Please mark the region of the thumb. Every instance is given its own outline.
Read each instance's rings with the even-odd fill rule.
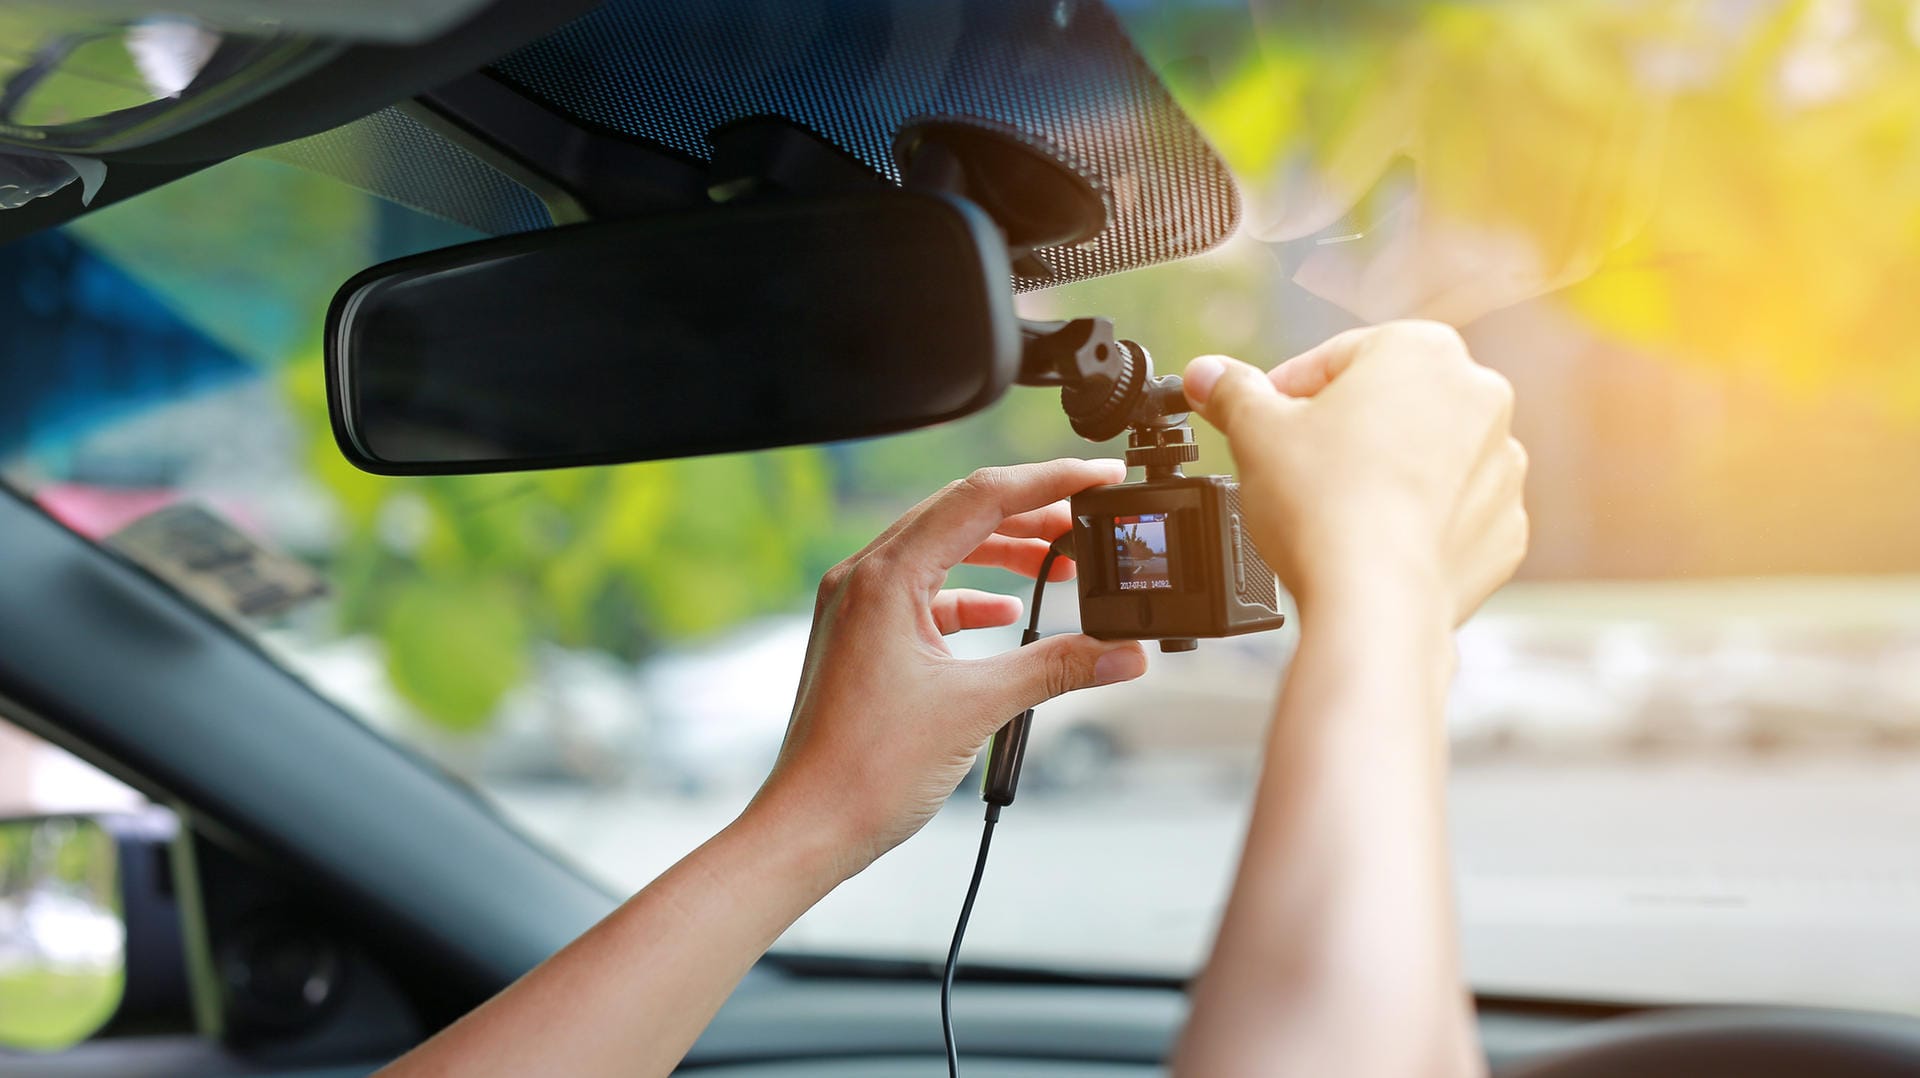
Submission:
[[[984,684],[983,694],[995,701],[1003,715],[995,719],[995,727],[1021,712],[1072,690],[1132,680],[1145,672],[1148,658],[1138,641],[1103,641],[1081,634],[1064,634],[1045,638],[997,656],[974,662]]]
[[[1222,355],[1203,355],[1190,362],[1183,375],[1183,384],[1189,400],[1209,423],[1232,439],[1235,428],[1249,422],[1251,417],[1287,400],[1264,372],[1246,363]]]

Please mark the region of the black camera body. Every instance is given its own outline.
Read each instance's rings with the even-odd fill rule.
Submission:
[[[1275,575],[1256,549],[1243,523],[1238,484],[1226,476],[1186,476],[1181,466],[1198,459],[1180,377],[1154,375],[1151,356],[1137,342],[1117,339],[1107,318],[1087,318],[1055,323],[1026,322],[1021,383],[1060,386],[1062,406],[1076,432],[1093,442],[1128,435],[1127,464],[1144,469],[1144,480],[1087,490],[1071,498],[1073,555],[1076,561],[1082,631],[1096,638],[1158,640],[1163,651],[1191,651],[1199,640],[1263,631],[1283,626]]]
[[[1283,624],[1275,576],[1253,544],[1241,517],[1238,483],[1225,476],[1175,475],[1087,490],[1071,498],[1081,630],[1099,639],[1157,640],[1168,651],[1190,650],[1198,639],[1230,636],[1276,628]]]

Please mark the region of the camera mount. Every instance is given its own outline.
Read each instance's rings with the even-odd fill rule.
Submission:
[[[1198,451],[1190,424],[1182,422],[1172,426],[1134,428],[1130,433],[1126,460],[1129,466],[1143,466],[1147,480],[1183,477],[1182,465],[1198,460]]]
[[[980,117],[928,116],[909,121],[899,130],[892,150],[904,184],[911,189],[934,190],[962,197],[981,207],[999,226],[1006,240],[1015,277],[1022,283],[1042,281],[1056,272],[1044,255],[1044,249],[1077,245],[1098,237],[1112,222],[1111,204],[1096,172],[1042,136]]]
[[[1130,438],[1126,455],[1128,466],[1143,467],[1149,480],[1181,476],[1183,465],[1198,459],[1181,378],[1176,375],[1155,376],[1151,354],[1136,341],[1116,339],[1111,321],[1101,316],[1058,322],[1022,322],[1023,352],[1017,384],[1060,387],[1062,406],[1075,432],[1090,441],[1105,441],[1127,432]]]
[[[1040,251],[1084,242],[1098,235],[1111,218],[1109,199],[1093,171],[1041,137],[977,117],[921,117],[904,125],[895,139],[894,154],[906,187],[943,192],[968,199],[985,210],[1003,231],[1017,280],[1032,280],[1052,272]],[[1117,339],[1110,319],[1094,317],[1052,322],[1021,321],[1022,353],[1016,385],[1059,387],[1063,407],[1076,434],[1100,443],[1130,432],[1127,464],[1145,469],[1148,480],[1182,476],[1181,466],[1197,459],[1181,378],[1155,375],[1150,354],[1136,341]]]

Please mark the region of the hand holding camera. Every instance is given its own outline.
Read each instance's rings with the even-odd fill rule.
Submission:
[[[1411,575],[1420,586],[1445,591],[1451,626],[1463,621],[1514,571],[1527,546],[1528,522],[1521,500],[1527,455],[1510,434],[1512,389],[1501,375],[1476,363],[1455,331],[1436,322],[1399,322],[1345,332],[1267,372],[1225,357],[1202,356],[1187,367],[1184,386],[1197,411],[1228,437],[1242,485],[1247,527],[1308,620],[1319,602],[1340,602],[1352,585]]]
[[[1037,574],[1051,542],[1069,528],[1067,497],[1087,488],[1118,482],[1125,472],[1117,460],[1064,460],[977,471],[925,500],[823,579],[793,716],[777,763],[756,803],[781,809],[774,814],[824,824],[831,830],[844,879],[918,830],[946,800],[973,763],[983,743],[1012,716],[1069,690],[1137,678],[1147,665],[1138,643],[1098,641],[1080,634],[1061,634],[995,657],[967,661],[950,655],[942,636],[962,629],[1009,625],[1022,616],[1021,602],[1011,597],[942,587],[950,567],[962,563],[1000,567],[1029,576]],[[1049,578],[1069,579],[1074,563],[1057,561]]]

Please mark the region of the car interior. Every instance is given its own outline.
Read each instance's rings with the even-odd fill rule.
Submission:
[[[1220,80],[1185,62],[1225,39],[1223,10],[1290,57],[1332,22],[1357,38],[1421,5],[1190,4],[1207,29],[1166,47],[1179,15],[1130,1],[419,0],[290,6],[250,0],[86,3],[0,14],[0,276],[32,284],[26,248],[243,165],[377,199],[404,239],[327,280],[296,373],[321,420],[312,467],[461,501],[460,476],[738,454],[787,468],[789,449],[941,428],[994,407],[1068,437],[1051,392],[1099,347],[1125,356],[1130,293],[1086,291],[1166,272],[1258,231],[1261,264],[1320,289],[1295,331],[1302,339],[1398,312],[1385,294],[1420,289],[1449,320],[1497,319],[1516,351],[1549,351],[1557,315],[1496,313],[1575,285],[1602,257],[1575,240],[1528,263],[1444,260],[1431,233],[1399,234],[1371,270],[1314,260],[1371,244],[1408,216],[1406,157],[1353,151],[1274,213],[1245,166],[1251,134],[1199,104]],[[116,990],[97,1022],[43,1042],[0,1014],[0,1075],[354,1075],[371,1073],[499,991],[607,914],[630,890],[446,761],[457,738],[397,738],[247,624],[354,585],[316,583],[301,559],[176,529],[163,557],[79,526],[42,483],[0,467],[0,723],[132,791],[120,809],[72,813],[0,797],[0,1013],[10,971],[33,962],[6,857],[56,845],[86,858],[114,923]],[[1497,1076],[1920,1074],[1920,993],[1894,972],[1855,993],[1793,990],[1797,966],[1742,996],[1614,987],[1556,991],[1517,975],[1474,981],[1480,1037]],[[944,1074],[938,981],[957,890],[887,879],[901,903],[927,903],[920,948],[781,945],[758,963],[681,1065],[712,1078]],[[1109,956],[1030,962],[1009,942],[962,961],[954,1013],[966,1074],[1078,1077],[1161,1074],[1184,1020],[1191,965],[1129,961],[1136,941],[1171,930],[1118,904]],[[1165,694],[1150,724],[1085,713],[1034,734],[1035,800],[1080,798],[1120,757],[1153,759],[1184,698]],[[197,67],[153,100],[52,106],[62,65],[84,77],[89,45],[157,27],[183,34]],[[1575,216],[1622,236],[1659,213],[1631,208],[1648,121],[1618,101]],[[53,348],[9,329],[0,383],[28,424],[62,410],[57,365],[112,380],[113,355]],[[1231,681],[1285,658],[1251,637],[1203,644],[1207,742],[1238,746]],[[1920,634],[1889,581],[1920,570],[1910,547],[1892,541],[1837,567],[1862,579],[1847,612],[1897,608],[1909,657]],[[695,328],[670,346],[695,374],[599,364],[643,323],[676,321]],[[1764,913],[1771,898],[1673,899],[1638,877],[1622,902],[1679,920]],[[696,736],[679,732],[643,756],[664,790],[712,789]],[[456,687],[492,662],[488,641],[452,627],[436,638]],[[1263,94],[1257,114],[1339,110],[1279,76],[1234,91]],[[1524,655],[1477,684],[1592,701],[1590,687],[1517,671]],[[1579,924],[1523,923],[1518,952],[1581,957]],[[1909,919],[1920,894],[1911,861],[1887,861],[1871,886]],[[1456,735],[1456,752],[1529,752],[1525,725]],[[1349,90],[1404,73],[1392,55],[1357,46]],[[1240,316],[1180,293],[1196,312],[1167,353]],[[1884,120],[1876,145],[1911,165],[1920,129]],[[1916,937],[1887,930],[1884,960],[1910,972]],[[1626,670],[1650,647],[1619,636],[1600,659]],[[1417,24],[1462,51],[1466,14]],[[415,527],[405,511],[365,514],[366,536]],[[229,222],[177,222],[188,234],[255,229],[237,205]],[[1067,405],[1083,441],[1124,436],[1124,421],[1104,428]],[[1920,441],[1878,465],[1912,482]],[[1687,57],[1646,48],[1636,64],[1687,71]],[[1522,23],[1552,18],[1518,1],[1485,4]],[[1857,24],[1894,25],[1865,3],[1840,5]],[[784,502],[768,494],[762,529],[785,528]],[[1427,259],[1416,283],[1390,273],[1395,259]],[[992,890],[1011,920],[1042,915]],[[1445,194],[1447,170],[1428,162],[1421,180]],[[1599,576],[1650,577],[1623,560]],[[1911,514],[1858,524],[1898,531]],[[1629,494],[1606,512],[1638,519]],[[1920,77],[1911,34],[1899,57]]]

